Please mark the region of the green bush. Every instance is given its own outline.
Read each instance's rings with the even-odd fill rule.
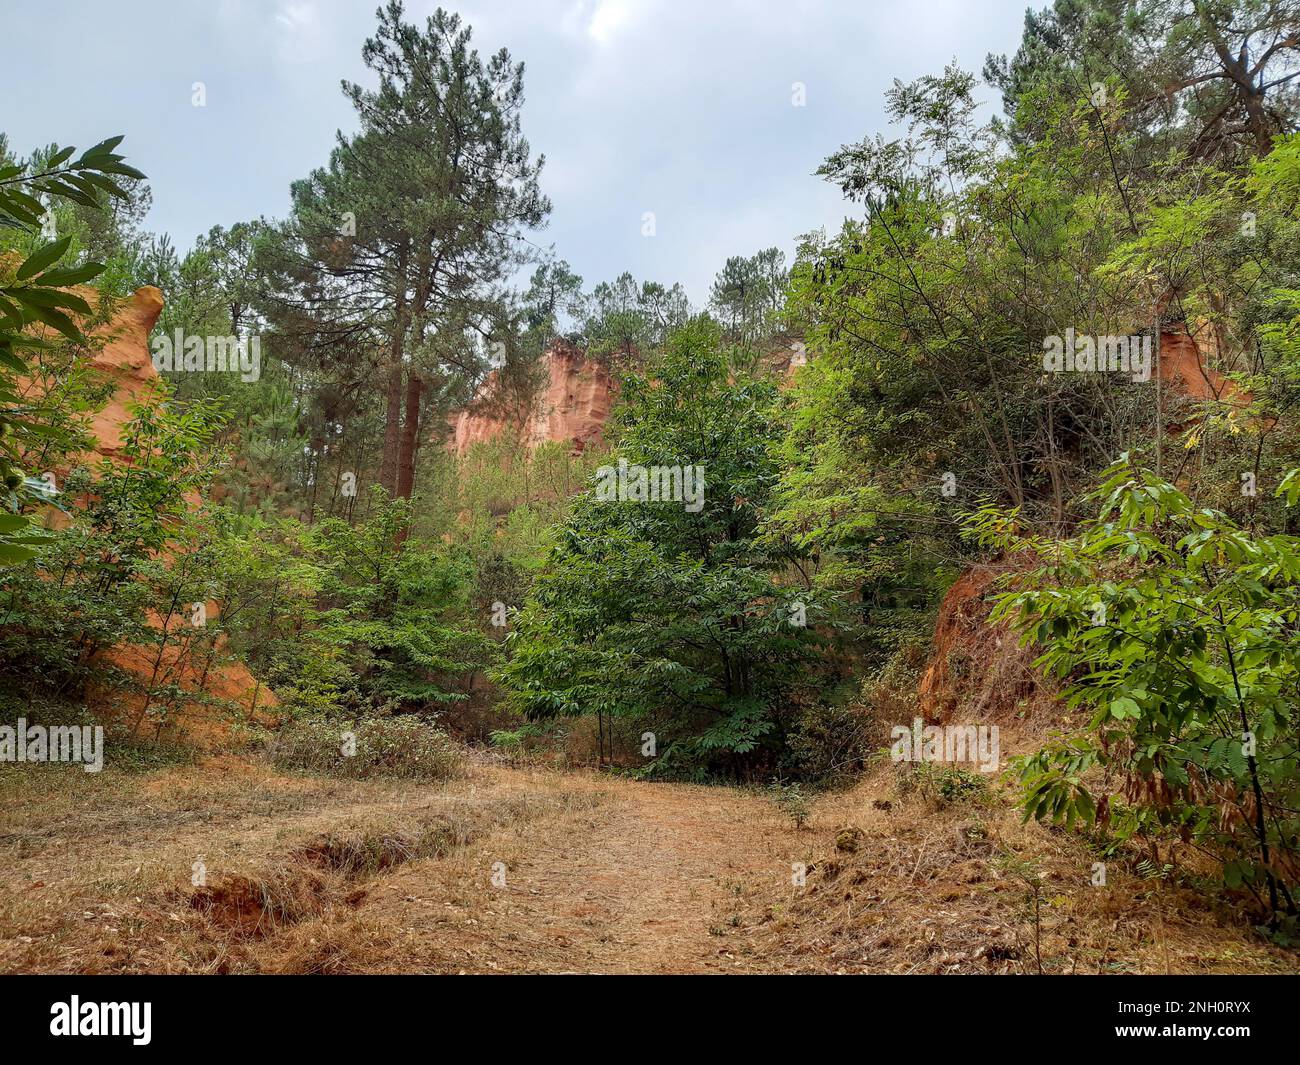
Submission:
[[[822,784],[832,785],[849,783],[863,769],[872,753],[881,746],[886,731],[877,717],[859,702],[849,702],[843,705],[817,703],[804,710],[788,738],[792,769],[800,778]]]
[[[966,804],[979,804],[987,802],[991,797],[988,778],[978,773],[947,765],[920,761],[897,763],[896,790],[902,796],[914,791],[939,809]]]
[[[782,813],[789,817],[796,829],[802,829],[811,814],[811,802],[798,782],[775,781],[768,786],[768,791],[774,803]]]
[[[1110,467],[1095,494],[1099,516],[1068,541],[1019,536],[1012,516],[987,507],[971,523],[983,541],[1045,561],[998,598],[992,617],[1018,626],[1023,641],[1042,649],[1036,666],[1065,687],[1067,703],[1090,712],[1090,720],[1021,762],[1025,816],[1048,821],[1102,826],[1118,839],[1181,840],[1221,859],[1226,886],[1251,892],[1276,933],[1293,937],[1300,910],[1295,900],[1300,849],[1300,788],[1297,698],[1300,658],[1295,621],[1300,612],[1300,538],[1262,534],[1196,502],[1159,477],[1124,458]],[[1276,491],[1292,506],[1300,499],[1300,474],[1291,474]]]
[[[396,777],[433,781],[453,778],[462,771],[462,753],[441,730],[415,717],[386,717],[366,720],[353,724],[332,722],[317,718],[299,719],[286,725],[269,747],[268,758],[278,768],[357,779]]]

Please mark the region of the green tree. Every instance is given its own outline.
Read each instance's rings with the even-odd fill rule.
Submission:
[[[521,230],[540,226],[550,208],[536,183],[543,160],[534,160],[520,126],[524,71],[503,48],[485,61],[471,46],[471,30],[456,16],[437,9],[422,29],[405,22],[402,3],[393,0],[378,12],[379,28],[362,49],[363,60],[379,81],[376,89],[346,82],[343,89],[356,110],[361,130],[352,137],[341,136],[328,164],[292,185],[292,217],[266,245],[260,261],[269,276],[269,311],[288,359],[302,359],[327,381],[371,388],[376,375],[383,381],[379,483],[395,496],[411,495],[423,411],[431,400],[464,401],[484,375],[491,343],[512,344],[509,311],[498,291],[499,280],[525,259]],[[325,386],[322,400],[338,390]]]
[[[583,335],[591,353],[599,357],[613,356],[623,362],[631,361],[664,344],[671,333],[685,324],[690,314],[689,301],[679,282],[669,286],[647,281],[639,286],[630,272],[624,272],[612,282],[603,282],[596,286],[587,301]]]
[[[984,75],[1002,90],[1005,109],[1020,136],[1035,138],[1048,134],[1036,113],[1044,97],[1059,94],[1100,99],[1099,86],[1110,95],[1120,91],[1131,101],[1129,127],[1141,131],[1152,156],[1178,147],[1200,157],[1232,158],[1245,153],[1268,154],[1273,136],[1294,130],[1297,111],[1296,77],[1300,77],[1300,4],[1287,0],[1056,0],[1048,9],[1026,12],[1024,35],[1015,57],[989,56]]]
[[[681,502],[608,501],[593,489],[582,494],[507,641],[509,660],[498,673],[511,705],[531,719],[584,715],[629,719],[656,733],[659,753],[652,770],[676,775],[747,774],[771,768],[782,753],[793,711],[787,696],[816,649],[811,627],[821,615],[818,606],[802,586],[783,583],[798,552],[759,539],[758,523],[778,473],[771,446],[777,436],[776,389],[769,381],[731,378],[716,325],[698,318],[672,337],[653,377],[634,372],[625,381],[616,421],[618,458],[632,466],[703,467],[704,501],[697,511]]]
[[[752,257],[734,256],[729,258],[713,282],[710,299],[711,305],[734,341],[743,345],[753,345],[768,337],[774,328],[777,315],[781,308],[788,279],[784,254],[774,247],[759,252]]]
[[[319,576],[312,608],[304,614],[314,643],[336,666],[333,682],[340,689],[340,705],[361,711],[392,710],[429,711],[465,698],[453,683],[488,664],[492,648],[469,609],[473,570],[465,554],[435,550],[435,546],[408,540],[396,551],[393,543],[407,539],[411,517],[410,502],[379,497],[368,520],[354,526],[332,517],[306,531],[301,541]]]

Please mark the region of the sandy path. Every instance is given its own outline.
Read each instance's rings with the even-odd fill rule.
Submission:
[[[802,832],[763,795],[728,788],[634,782],[593,773],[529,770],[477,764],[455,781],[423,785],[405,781],[358,782],[287,776],[250,762],[227,759],[140,775],[106,774],[87,783],[52,772],[0,778],[0,912],[0,972],[602,973],[889,972],[1029,972],[1038,967],[1021,886],[998,858],[1010,850],[1038,863],[1049,886],[1042,955],[1051,972],[1293,972],[1295,955],[1264,944],[1239,921],[1179,895],[1154,897],[1147,880],[1118,870],[1102,894],[1084,876],[1093,855],[1079,842],[1029,824],[1008,804],[935,808],[915,797],[877,806],[892,784],[885,773],[853,790],[820,796]],[[431,823],[455,830],[456,846],[350,876],[293,857],[323,835],[369,843],[420,836]],[[248,878],[263,891],[234,896],[248,903],[274,896],[287,918],[256,930],[193,906],[192,863],[202,853],[213,885]],[[864,831],[858,850],[835,851],[835,831],[848,823]],[[791,863],[810,865],[807,888],[791,885]]]
[[[654,973],[737,972],[751,968],[749,937],[754,913],[790,894],[790,865],[805,844],[766,799],[736,790],[571,777],[573,786],[600,790],[606,797],[596,808],[503,832],[450,861],[417,863],[388,877],[372,891],[363,916],[401,930],[403,962],[417,958],[426,971]],[[505,865],[505,887],[491,885],[493,866]]]

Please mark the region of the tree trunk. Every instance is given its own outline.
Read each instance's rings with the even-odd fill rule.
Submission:
[[[409,313],[407,298],[407,269],[410,251],[405,246],[398,252],[395,311],[390,342],[388,378],[386,388],[386,409],[383,453],[379,481],[390,497],[396,495],[397,487],[400,441],[404,345]]]
[[[409,375],[406,389],[405,416],[400,437],[399,457],[396,481],[396,496],[400,498],[410,498],[413,488],[415,459],[419,444],[420,404],[423,383],[419,376],[413,372]]]
[[[401,344],[399,340],[393,344],[395,351],[393,361],[389,369],[383,450],[380,475],[380,483],[391,497],[397,494],[399,454],[401,438],[401,417],[403,369],[400,353]]]

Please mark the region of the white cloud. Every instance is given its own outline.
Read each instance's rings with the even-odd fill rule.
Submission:
[[[310,3],[302,2],[289,2],[281,5],[275,17],[276,21],[291,32],[300,32],[305,29],[311,30],[318,27],[318,13]]]
[[[595,0],[594,7],[586,23],[586,35],[599,45],[604,46],[609,44],[626,30],[643,12],[642,5],[633,0]],[[583,8],[590,6],[583,3]]]
[[[277,9],[274,18],[278,31],[278,56],[286,62],[309,62],[319,57],[323,40],[323,27],[319,12],[315,5],[307,0],[286,0]]]

